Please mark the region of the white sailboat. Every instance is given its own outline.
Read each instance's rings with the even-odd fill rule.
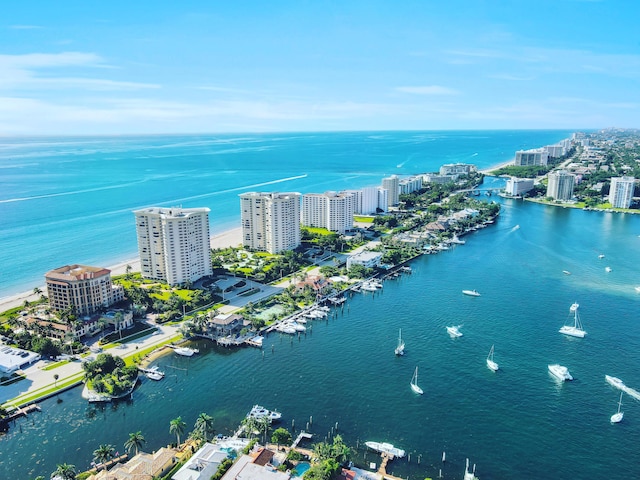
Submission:
[[[583,329],[578,313],[579,304],[575,301],[570,308],[570,314],[573,313],[573,324],[568,325],[564,325],[558,332],[570,336],[582,338],[588,333]]]
[[[619,423],[622,421],[624,414],[625,413],[620,410],[622,404],[621,399],[622,401],[623,392],[621,392],[620,399],[618,403],[618,408],[617,413],[613,414],[610,418],[611,423]]]
[[[415,370],[410,385],[412,390],[416,393],[421,395],[424,393],[422,389],[418,386],[417,382],[418,378],[418,368],[417,366]]]
[[[487,366],[490,370],[494,371],[498,371],[499,367],[499,366],[494,360],[494,345],[492,345],[492,346],[486,360]]]
[[[404,352],[405,344],[401,336],[401,328],[399,331],[398,343],[396,348],[395,349],[395,355],[400,356],[404,355]]]

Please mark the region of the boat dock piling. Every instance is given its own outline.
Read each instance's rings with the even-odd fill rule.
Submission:
[[[15,409],[3,420],[7,422],[12,421],[22,416],[26,416],[30,413],[34,411],[41,411],[40,406],[34,403],[23,406],[25,407],[16,406]]]

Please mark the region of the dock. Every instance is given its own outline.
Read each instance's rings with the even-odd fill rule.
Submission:
[[[386,453],[382,453],[381,456],[382,460],[380,466],[376,472],[381,476],[382,479],[391,480],[405,480],[400,477],[397,477],[387,473],[386,469],[388,462],[393,460],[395,458],[392,454]]]
[[[292,444],[290,448],[294,449],[298,447],[299,443],[303,440],[308,440],[312,439],[313,434],[309,433],[308,433],[303,430],[300,433]]]
[[[14,420],[22,416],[26,416],[30,413],[34,411],[41,411],[40,406],[35,403],[27,405],[23,407],[16,406],[14,410],[5,417],[4,421],[9,422]]]

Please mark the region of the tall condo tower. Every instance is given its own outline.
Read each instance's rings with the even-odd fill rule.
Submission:
[[[555,172],[550,172],[548,176],[547,196],[557,200],[569,200],[573,197],[573,193],[575,178],[573,175],[565,171],[557,171]]]
[[[243,246],[253,250],[276,253],[297,248],[301,242],[300,219],[300,193],[273,193],[250,192],[240,194],[242,235]]]
[[[205,208],[168,208],[152,207],[134,211],[142,276],[149,279],[164,281],[171,285],[181,284],[187,282],[194,282],[205,276],[213,274],[210,255],[210,235],[208,215],[211,209]]]
[[[399,203],[399,195],[400,191],[399,184],[399,177],[396,175],[392,175],[382,179],[382,187],[388,191],[388,207],[396,205]]]
[[[624,176],[622,177],[612,177],[611,181],[609,197],[609,203],[611,203],[614,208],[629,208],[634,193],[635,185],[635,177]]]
[[[342,192],[338,193],[334,192],[326,192],[323,194],[304,194],[302,198],[302,225],[322,228],[343,234],[348,230],[353,229],[353,220],[355,204],[355,198],[353,194]]]

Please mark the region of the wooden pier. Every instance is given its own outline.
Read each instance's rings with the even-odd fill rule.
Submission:
[[[309,440],[312,438],[312,434],[308,433],[303,430],[300,433],[292,444],[290,448],[294,449],[298,447],[298,445],[301,441],[305,439]]]
[[[23,407],[16,406],[14,410],[7,415],[4,420],[6,422],[12,421],[22,416],[26,416],[30,413],[34,411],[41,411],[40,406],[35,403],[27,405]]]

